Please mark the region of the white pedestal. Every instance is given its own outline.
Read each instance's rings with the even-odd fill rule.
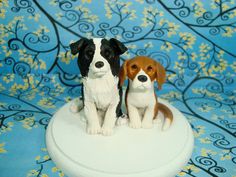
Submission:
[[[81,120],[78,116],[78,114],[71,113],[69,109],[70,103],[68,103],[59,110],[52,118],[47,129],[46,136],[46,143],[49,154],[55,163],[64,173],[70,177],[168,177],[176,175],[188,161],[192,153],[194,141],[191,127],[183,115],[175,108],[166,102],[159,99],[159,101],[167,105],[173,112],[174,120],[170,128],[166,131],[161,131],[157,124],[151,129],[132,129],[125,125],[115,127],[115,131],[113,136],[89,135],[85,132],[86,123]]]

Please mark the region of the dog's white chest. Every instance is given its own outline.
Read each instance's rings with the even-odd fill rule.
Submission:
[[[127,97],[129,104],[131,104],[136,107],[139,108],[144,108],[152,104],[154,105],[156,103],[156,99],[154,93],[155,92],[132,92],[132,91],[128,93]]]
[[[118,83],[118,78],[113,76],[112,74],[108,74],[101,78],[97,78],[93,79],[94,78],[89,78],[83,79],[84,89],[84,98],[86,101],[90,101],[96,104],[96,107],[99,109],[106,110],[109,105],[115,100],[119,97],[119,92],[117,87]]]

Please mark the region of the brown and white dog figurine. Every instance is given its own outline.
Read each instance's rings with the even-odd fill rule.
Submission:
[[[124,85],[123,84],[127,76],[129,80],[127,91],[126,89],[125,103],[126,102],[127,111],[129,118],[129,126],[132,128],[153,128],[153,121],[157,116],[158,112],[161,111],[164,116],[164,123],[162,127],[162,131],[168,129],[173,119],[173,115],[170,109],[163,104],[159,103],[158,102],[154,87],[154,81],[157,81],[158,85],[158,89],[162,89],[162,85],[166,79],[166,73],[164,67],[158,62],[150,58],[143,56],[138,56],[134,58],[125,61],[122,67],[119,75],[120,81],[120,85]]]

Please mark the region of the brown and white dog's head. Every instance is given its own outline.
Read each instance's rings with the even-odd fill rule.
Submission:
[[[133,89],[138,90],[142,90],[151,89],[155,80],[157,81],[159,91],[162,87],[163,82],[164,83],[166,79],[166,75],[165,68],[158,62],[148,57],[144,56],[138,56],[132,59],[128,60],[126,60],[123,64],[123,65],[119,74],[120,81],[120,85],[124,85],[123,84],[127,76]]]

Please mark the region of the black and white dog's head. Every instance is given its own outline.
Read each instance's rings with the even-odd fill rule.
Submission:
[[[127,48],[119,41],[113,38],[110,39],[110,40],[98,38],[90,39],[83,38],[78,41],[74,43],[70,44],[71,52],[74,56],[75,55],[79,53],[78,58],[78,66],[79,66],[82,77],[87,77],[96,78],[104,76],[107,72],[111,71],[114,76],[118,76],[119,71],[120,67],[120,61],[119,56],[125,52],[126,52]]]

